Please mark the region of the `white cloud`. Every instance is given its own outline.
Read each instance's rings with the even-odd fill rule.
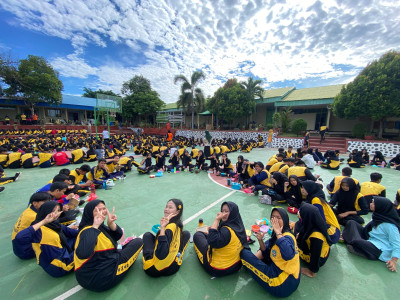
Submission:
[[[287,80],[298,82],[317,78],[329,80],[333,83],[351,79],[369,62],[391,49],[398,48],[400,44],[399,13],[400,3],[396,0],[389,1],[369,0],[369,2],[332,0],[316,1],[276,1],[250,0],[246,2],[229,0],[219,1],[148,0],[139,2],[130,0],[55,0],[49,3],[38,0],[3,0],[0,4],[1,8],[14,14],[17,21],[11,23],[70,41],[75,50],[73,54],[53,59],[52,64],[66,77],[87,78],[94,75],[99,81],[93,85],[119,92],[122,82],[139,73],[151,80],[152,85],[166,102],[176,102],[180,89],[172,83],[174,76],[182,73],[188,77],[195,69],[203,69],[208,77],[200,85],[209,96],[227,79],[232,77],[243,78],[250,72],[254,75],[265,80],[265,87]],[[93,66],[88,63],[93,47],[106,47],[124,45],[130,49],[132,57],[143,51],[145,61],[132,61],[137,67],[127,67],[124,63],[129,55],[124,55],[124,59],[114,55],[112,60],[108,59]],[[346,65],[345,71],[337,65]]]

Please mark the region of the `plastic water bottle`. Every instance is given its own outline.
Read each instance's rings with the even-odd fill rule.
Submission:
[[[201,217],[198,222],[198,227],[202,227],[203,225],[203,220]]]
[[[174,173],[176,173],[176,167],[174,167]]]
[[[90,187],[90,192],[94,194],[96,194],[95,190],[95,186],[93,183]]]
[[[188,165],[186,171],[189,172],[189,167]]]
[[[383,161],[381,165],[381,168],[384,168],[385,166],[385,161]]]
[[[103,189],[106,190],[107,189],[107,185],[105,180],[103,180]]]

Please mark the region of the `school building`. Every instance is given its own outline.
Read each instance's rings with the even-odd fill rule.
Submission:
[[[44,125],[49,124],[66,124],[85,125],[89,122],[94,123],[94,109],[96,106],[96,99],[64,94],[62,96],[62,103],[58,105],[49,104],[42,102],[36,103],[34,108],[35,112],[38,116],[38,124]],[[31,108],[23,100],[6,98],[0,98],[0,122],[4,122],[6,115],[11,120],[11,124],[16,123],[20,116],[23,112],[27,117],[28,123],[32,116]]]
[[[291,120],[301,118],[307,122],[307,130],[318,130],[321,125],[327,125],[331,133],[349,135],[356,123],[365,123],[367,127],[372,131],[376,131],[379,126],[378,122],[373,122],[368,118],[360,118],[353,120],[342,119],[334,116],[331,107],[335,96],[338,95],[344,85],[339,85],[334,85],[299,89],[292,87],[265,90],[263,94],[263,100],[257,100],[256,111],[248,120],[244,119],[235,121],[234,127],[240,125],[239,129],[249,121],[259,125],[273,124],[272,118],[274,113],[287,108],[292,109]],[[157,114],[157,122],[161,125],[167,122],[173,123],[173,120],[180,120],[174,124],[178,126],[182,123],[186,128],[190,128],[191,124],[191,115],[184,116],[181,108],[177,108],[176,103],[169,103]],[[395,136],[400,134],[400,118],[388,118],[384,124],[384,133]],[[207,111],[199,114],[199,120],[200,128],[212,129],[212,123],[215,129],[217,117]],[[197,115],[195,115],[194,122],[197,126]],[[220,129],[228,129],[223,127]]]

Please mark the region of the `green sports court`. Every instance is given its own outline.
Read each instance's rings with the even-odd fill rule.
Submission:
[[[30,195],[56,175],[61,167],[53,167],[49,169],[38,169],[22,170],[22,176],[17,182],[6,185],[6,190],[0,194],[0,224],[3,229],[0,236],[1,242],[0,275],[2,279],[0,285],[3,299],[85,299],[89,298],[106,299],[258,299],[266,297],[273,298],[253,280],[243,268],[236,274],[220,278],[211,278],[203,269],[199,263],[192,244],[188,245],[181,268],[178,273],[170,277],[152,278],[143,273],[143,265],[141,255],[137,260],[122,283],[112,289],[102,293],[96,293],[79,288],[74,273],[61,278],[52,278],[37,265],[35,259],[23,261],[14,256],[10,238],[12,229],[20,213],[26,208]],[[238,204],[242,218],[248,230],[260,216],[270,218],[271,206],[259,203],[258,197],[248,195],[218,184],[205,172],[198,174],[182,172],[175,174],[166,173],[161,178],[151,178],[147,175],[139,175],[134,168],[123,181],[117,181],[112,190],[97,190],[98,199],[105,200],[107,206],[115,209],[118,224],[125,229],[126,236],[134,233],[137,237],[150,230],[154,224],[159,224],[166,202],[171,198],[180,198],[184,204],[184,212],[183,217],[186,230],[194,233],[200,217],[204,219],[204,224],[211,225],[223,201],[228,200]],[[383,262],[367,260],[349,253],[344,245],[340,243],[332,246],[330,256],[327,262],[313,279],[303,276],[299,287],[288,299],[340,299],[344,297],[356,299],[395,299],[400,291],[398,274],[390,272]],[[383,176],[382,184],[386,186],[388,198],[393,199],[399,187],[399,172],[388,168],[367,167],[363,169],[353,169],[353,176],[361,182],[368,181],[370,172],[380,172]],[[265,161],[277,151],[262,149],[255,149],[243,156],[251,161]],[[323,169],[317,166],[312,173],[321,174],[325,184],[340,172]],[[232,162],[236,162],[237,152],[229,155]],[[258,242],[250,246],[254,252],[258,249]],[[370,214],[364,218],[367,222],[372,218]],[[296,221],[296,215],[290,215],[291,220]],[[9,176],[12,170],[5,170]]]

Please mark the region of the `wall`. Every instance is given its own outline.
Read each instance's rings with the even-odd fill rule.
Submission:
[[[331,114],[331,117],[329,129],[331,131],[339,131],[352,132],[354,125],[359,123],[363,123],[366,125],[367,131],[369,130],[370,126],[370,122],[367,121],[365,122],[358,120],[351,120],[343,119],[336,117]]]
[[[262,135],[264,142],[266,142],[268,138],[268,132],[236,131],[209,131],[213,139],[225,139],[229,138],[234,139],[245,139],[243,140],[257,139],[258,135]],[[302,147],[303,143],[303,138],[282,138],[278,137],[273,139],[272,146],[273,148],[277,148],[281,147],[286,148],[290,145],[294,148]],[[177,130],[176,136],[182,136],[188,138],[194,137],[196,139],[205,139],[205,131],[201,130]]]
[[[265,127],[266,119],[266,113],[267,105],[265,104],[259,104],[258,106],[257,104],[257,109],[255,113],[252,116],[252,120],[256,122],[258,126],[258,124],[263,124]]]
[[[367,149],[368,153],[373,155],[375,151],[380,151],[384,154],[382,155],[389,157],[393,157],[400,153],[400,142],[388,142],[376,141],[354,140],[346,139],[346,147],[348,152],[350,152],[354,149],[362,150],[363,148]]]
[[[316,113],[304,113],[300,114],[292,114],[291,117],[292,121],[296,119],[304,119],[307,123],[307,130],[313,130],[315,129],[315,125]]]

